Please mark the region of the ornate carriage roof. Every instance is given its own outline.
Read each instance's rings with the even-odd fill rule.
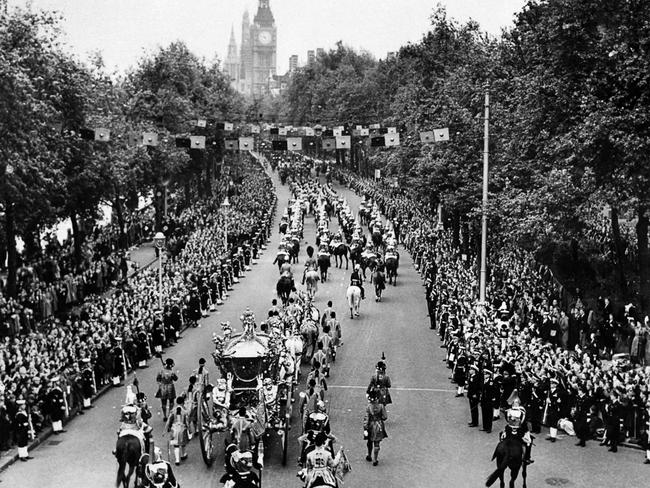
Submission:
[[[269,337],[265,334],[260,334],[248,335],[243,333],[233,336],[229,342],[225,346],[221,356],[224,358],[253,358],[266,356],[269,352]]]

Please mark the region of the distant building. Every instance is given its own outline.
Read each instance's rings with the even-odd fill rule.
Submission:
[[[325,55],[325,50],[322,48],[317,48],[316,51],[316,57],[319,58],[320,58]]]
[[[307,53],[307,65],[310,65],[314,63],[315,61],[315,51],[313,50],[308,50]]]
[[[270,8],[270,0],[259,0],[258,8],[251,24],[249,12],[245,10],[242,20],[241,43],[238,56],[236,40],[232,29],[228,50],[228,54],[224,63],[224,71],[233,81],[233,85],[241,93],[251,95],[259,95],[268,92],[269,79],[276,74],[277,31],[273,15]]]
[[[295,55],[290,56],[289,61],[289,72],[291,72],[295,71],[298,67],[298,55],[293,54]]]

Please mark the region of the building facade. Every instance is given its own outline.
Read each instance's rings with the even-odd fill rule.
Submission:
[[[277,36],[277,31],[274,18],[270,6],[270,0],[259,0],[258,9],[251,23],[248,11],[244,12],[242,20],[241,43],[239,51],[237,56],[237,47],[233,29],[229,44],[228,53],[224,66],[224,70],[231,78],[234,87],[240,92],[247,95],[261,95],[267,93],[269,89],[269,83],[276,74]]]

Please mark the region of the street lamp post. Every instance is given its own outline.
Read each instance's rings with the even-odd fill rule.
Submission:
[[[157,232],[153,239],[156,249],[158,249],[159,280],[158,287],[158,306],[161,311],[162,309],[162,271],[162,254],[166,239],[165,235],[161,232]]]
[[[482,224],[481,247],[480,280],[479,299],[481,303],[485,303],[486,295],[487,267],[487,217],[488,195],[489,161],[489,91],[486,89],[484,106],[485,110],[484,121],[484,139],[483,162],[483,178],[482,211]]]
[[[227,195],[226,197],[223,203],[222,202],[222,207],[224,211],[224,251],[227,252],[228,246],[228,216],[227,212],[230,206],[230,205],[228,197]]]

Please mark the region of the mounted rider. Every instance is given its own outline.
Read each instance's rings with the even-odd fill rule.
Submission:
[[[300,471],[299,475],[305,482],[305,488],[309,488],[322,484],[334,487],[338,486],[334,471],[340,460],[340,456],[338,454],[335,459],[330,452],[325,446],[327,441],[327,435],[321,432],[316,435],[314,440],[315,448],[308,454],[306,460],[306,468]],[[320,484],[317,480],[321,480]]]
[[[230,399],[232,388],[232,377],[227,380],[223,378],[218,378],[216,386],[212,389],[213,409],[213,415],[216,423],[211,425],[211,429],[222,431],[228,426],[228,417],[230,406]]]
[[[151,432],[151,427],[144,422],[140,414],[140,409],[136,406],[137,400],[137,396],[133,393],[130,384],[127,388],[127,395],[125,404],[122,408],[120,414],[120,424],[117,432],[118,438],[130,435],[135,437],[140,441],[142,453],[147,452],[148,440],[145,431]]]
[[[361,298],[365,300],[365,292],[361,275],[361,266],[357,263],[350,277],[350,286],[356,286],[360,288],[361,292]]]
[[[531,459],[532,437],[528,431],[526,413],[525,407],[521,406],[519,397],[515,395],[512,401],[512,406],[506,412],[506,425],[504,431],[500,435],[500,439],[504,439],[510,436],[520,440],[525,445],[523,463],[530,464],[535,461]]]

